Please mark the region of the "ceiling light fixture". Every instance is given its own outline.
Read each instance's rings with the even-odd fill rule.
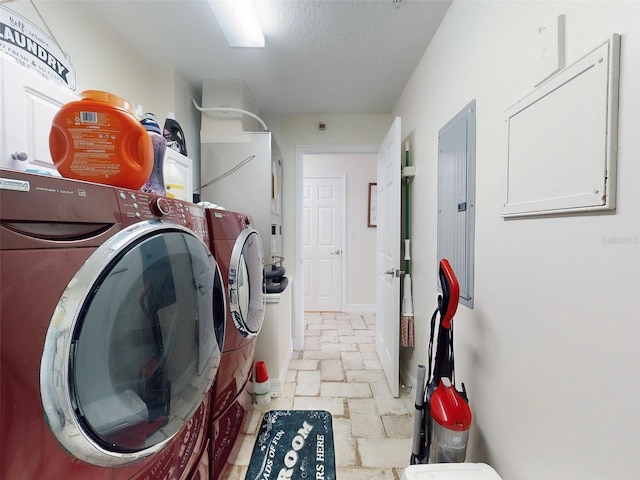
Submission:
[[[251,0],[208,0],[231,48],[232,47],[265,47],[265,39],[258,21],[257,12],[254,2]]]

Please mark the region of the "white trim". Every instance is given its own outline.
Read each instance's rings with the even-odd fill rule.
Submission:
[[[349,304],[344,307],[344,313],[365,314],[376,314],[376,304]]]
[[[407,386],[411,386],[413,394],[411,395],[415,396],[416,388],[424,389],[425,385],[417,386],[417,378],[416,371],[411,372],[405,367],[409,366],[408,362],[401,362],[400,377],[401,383]],[[427,376],[429,373],[427,371]],[[428,379],[425,380],[428,381]]]
[[[271,392],[272,396],[279,396],[282,392],[283,387],[286,383],[286,379],[289,367],[292,357],[292,353],[293,351],[290,343],[289,353],[286,360],[284,361],[280,367],[280,377],[275,377],[271,378]]]
[[[281,382],[280,379],[275,378],[277,379],[271,379],[271,394],[272,398],[279,397],[282,392],[282,388],[285,382]]]

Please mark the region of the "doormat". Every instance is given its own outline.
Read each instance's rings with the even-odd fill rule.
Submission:
[[[276,480],[280,479],[335,480],[335,455],[331,415],[328,411],[310,410],[274,410],[265,413],[254,447],[245,480]]]

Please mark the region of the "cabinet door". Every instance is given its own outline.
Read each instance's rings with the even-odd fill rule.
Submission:
[[[1,93],[0,116],[1,142],[0,149],[1,159],[0,166],[10,169],[55,175],[60,176],[55,167],[50,155],[48,140],[53,117],[63,105],[79,98],[75,93],[54,84],[5,57],[0,57],[0,85]]]

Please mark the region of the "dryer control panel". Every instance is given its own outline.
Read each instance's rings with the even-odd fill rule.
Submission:
[[[178,199],[151,194],[145,192],[78,180],[42,175],[0,168],[0,196],[2,200],[2,219],[4,223],[13,220],[19,220],[22,226],[32,225],[31,229],[40,229],[32,232],[37,239],[49,236],[42,229],[56,222],[56,227],[50,234],[52,240],[58,238],[64,233],[65,238],[78,237],[87,240],[92,232],[96,235],[97,241],[104,236],[110,236],[117,231],[108,227],[126,226],[149,220],[160,220],[185,226],[191,230],[208,245],[209,236],[204,208],[198,205]],[[8,249],[10,244],[5,239],[3,247]]]

